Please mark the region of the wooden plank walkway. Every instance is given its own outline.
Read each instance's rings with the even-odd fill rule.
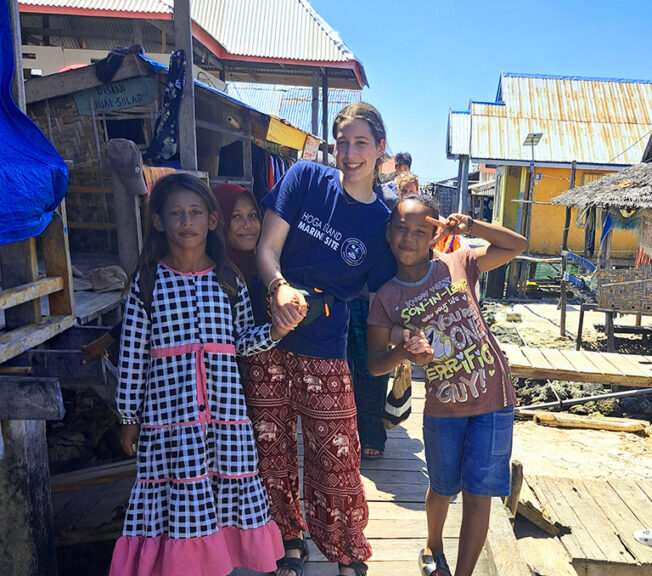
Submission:
[[[646,576],[652,573],[652,548],[641,544],[633,538],[634,532],[652,526],[652,480],[583,480],[553,477],[526,475],[524,480],[550,518],[569,529],[561,533],[560,538],[571,557],[573,567],[579,576]]]
[[[645,388],[652,387],[652,356],[566,350],[527,347],[500,343],[501,348],[506,356],[511,368],[512,376],[520,378],[551,379]]]
[[[370,521],[365,532],[375,553],[369,562],[369,576],[392,576],[407,574],[418,574],[417,557],[424,544],[427,530],[424,506],[424,498],[428,482],[421,428],[423,410],[425,402],[423,382],[415,381],[413,387],[412,415],[404,425],[390,431],[384,457],[371,461],[363,460],[361,471],[370,508]],[[121,533],[123,516],[135,475],[134,460],[128,460],[94,469],[83,470],[53,477],[52,484],[55,531],[58,546],[102,540],[115,540]],[[506,510],[499,501],[494,500],[488,546],[483,550],[474,576],[513,576],[525,574],[523,565],[514,567],[520,560],[511,547],[515,548],[516,542],[509,523]],[[462,507],[461,498],[451,504],[444,532],[446,552],[450,565],[455,566]],[[333,576],[336,568],[326,560],[309,538],[311,556],[305,570],[306,576]],[[506,560],[510,566],[498,572],[494,566]],[[232,576],[255,576],[250,572],[236,570]]]

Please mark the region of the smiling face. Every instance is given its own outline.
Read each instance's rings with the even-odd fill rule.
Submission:
[[[385,152],[385,141],[375,142],[372,132],[368,124],[363,120],[356,119],[354,120],[344,120],[338,125],[336,134],[335,155],[337,168],[342,171],[344,178],[344,185],[364,183],[368,181],[370,186],[372,181],[377,159]]]
[[[425,220],[426,216],[434,216],[432,210],[427,206],[415,200],[407,200],[397,205],[397,210],[388,227],[387,237],[390,247],[399,267],[413,267],[427,264],[430,259],[430,251],[434,244],[433,240],[435,231],[434,225],[429,223]]]
[[[227,231],[227,243],[231,248],[242,251],[254,251],[261,229],[261,225],[257,210],[252,201],[246,194],[241,194],[234,206],[229,227]]]
[[[168,195],[164,203],[160,214],[155,215],[154,224],[156,229],[165,233],[170,251],[177,249],[188,251],[205,251],[208,231],[216,229],[218,221],[216,213],[210,211],[202,197],[194,192],[185,189],[172,192]]]

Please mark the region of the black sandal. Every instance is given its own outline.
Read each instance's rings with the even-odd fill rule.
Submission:
[[[338,568],[341,573],[341,568],[350,568],[354,570],[356,576],[366,576],[368,568],[368,566],[365,562],[357,561],[348,565],[340,563],[338,564]],[[341,574],[340,572],[340,576],[344,576]]]
[[[298,538],[287,540],[288,541],[283,541],[284,548],[286,552],[289,550],[299,550],[300,554],[300,558],[290,557],[284,557],[277,561],[277,570],[282,569],[293,571],[298,576],[303,576],[304,572],[303,568],[305,563],[309,557],[309,549],[304,539]]]
[[[443,553],[434,557],[430,554],[426,554],[424,549],[422,549],[419,555],[418,564],[420,572],[422,576],[432,576],[436,574],[440,576],[452,576],[449,566]],[[445,574],[440,573],[444,570]]]

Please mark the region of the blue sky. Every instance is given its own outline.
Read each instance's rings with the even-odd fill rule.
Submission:
[[[492,2],[473,0],[308,0],[364,65],[370,86],[363,91],[362,98],[376,106],[382,113],[388,132],[388,142],[393,152],[408,151],[413,155],[413,170],[424,182],[457,175],[457,163],[446,159],[445,147],[448,109],[467,109],[469,100],[494,101],[501,71],[511,72],[652,80],[652,0],[627,0],[623,2],[589,0],[496,0]]]

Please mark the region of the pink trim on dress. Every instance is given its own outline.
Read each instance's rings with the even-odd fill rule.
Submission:
[[[276,561],[285,555],[280,531],[275,522],[271,521],[262,527],[251,529],[244,529],[228,526],[208,536],[184,539],[171,539],[166,535],[150,538],[142,536],[121,536],[115,544],[109,576],[179,576],[183,575],[202,576],[226,576],[236,568],[242,568],[256,572],[272,572],[276,570]]]
[[[193,420],[195,421],[177,423],[165,424],[160,425],[148,424],[141,424],[141,429],[163,429],[177,427],[190,426],[202,423],[202,420]],[[207,422],[211,424],[226,425],[237,425],[246,424],[251,421],[247,418],[248,419],[229,421],[211,419]]]
[[[212,476],[224,479],[239,479],[252,477],[258,475],[259,471],[255,470],[254,472],[236,475],[227,475],[212,471],[199,477],[184,479],[162,478],[164,479],[137,479],[136,482],[141,483],[146,483],[159,484],[169,482],[175,484],[182,484],[194,482],[202,480]]]
[[[159,265],[176,274],[183,276],[189,277],[195,275],[201,276],[210,273],[216,267],[214,265],[202,271],[186,272],[179,271],[173,268],[162,261],[159,261]]]

